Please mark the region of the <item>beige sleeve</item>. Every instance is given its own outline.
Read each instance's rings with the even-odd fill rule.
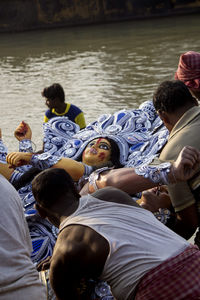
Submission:
[[[193,195],[187,182],[181,182],[176,184],[170,185],[168,185],[168,189],[172,204],[176,212],[178,212],[190,206],[195,203],[195,199]]]
[[[168,189],[171,201],[174,208],[176,212],[180,211],[190,206],[196,202],[194,197],[187,182],[178,182],[180,183],[168,185]],[[156,158],[156,160],[155,158],[151,164],[152,165],[157,165],[164,162],[163,160]],[[173,162],[172,160],[168,160],[169,162]]]

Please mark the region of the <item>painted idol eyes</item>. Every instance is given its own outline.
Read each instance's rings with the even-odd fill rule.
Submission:
[[[106,143],[104,142],[100,142],[98,145],[98,147],[99,149],[110,150],[110,146]],[[87,147],[91,147],[97,144],[95,141],[93,141],[89,143]]]
[[[99,138],[92,140],[87,146],[84,151],[82,157],[82,162],[88,165],[96,166],[100,166],[104,164],[110,160],[111,154],[111,146],[110,142],[106,139],[102,138]]]

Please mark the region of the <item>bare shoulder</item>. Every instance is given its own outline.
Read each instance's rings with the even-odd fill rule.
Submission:
[[[50,281],[58,300],[67,299],[79,299],[78,294],[78,289],[82,280],[83,279],[98,278],[102,272],[105,262],[109,252],[109,246],[107,241],[101,236],[90,228],[80,225],[69,225],[60,232],[54,250],[50,266]]]
[[[107,257],[109,252],[109,246],[107,240],[95,231],[90,228],[86,226],[80,225],[70,225],[63,229],[60,233],[57,240],[54,250],[51,266],[53,268],[57,268],[59,265],[59,269],[68,270],[77,269],[80,273],[85,272],[88,274],[82,274],[82,276],[99,276],[102,271]]]

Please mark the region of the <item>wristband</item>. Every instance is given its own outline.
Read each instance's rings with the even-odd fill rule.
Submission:
[[[19,152],[29,152],[33,153],[33,144],[35,149],[36,148],[35,144],[29,139],[24,139],[20,141],[19,142]]]
[[[30,162],[31,165],[42,170],[49,168],[54,165],[60,160],[61,160],[61,157],[52,155],[50,153],[46,152],[45,153],[39,154],[34,154],[31,159]]]

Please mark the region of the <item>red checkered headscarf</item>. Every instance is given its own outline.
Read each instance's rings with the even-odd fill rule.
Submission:
[[[178,63],[178,68],[175,74],[175,79],[178,80],[183,81],[188,88],[192,88],[200,91],[200,53],[192,51],[188,51],[180,56],[179,65]]]

